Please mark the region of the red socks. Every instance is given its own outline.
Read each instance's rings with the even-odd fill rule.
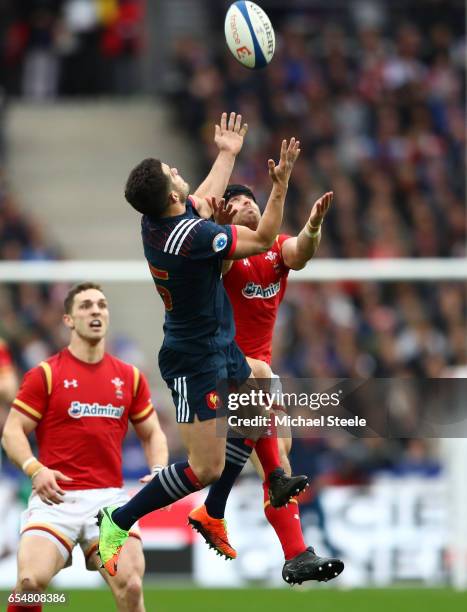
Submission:
[[[265,482],[269,484],[269,474],[275,469],[281,467],[278,445],[277,434],[275,425],[271,425],[268,430],[265,436],[257,440],[255,447],[255,450],[262,466],[265,476]]]
[[[268,486],[265,481],[263,484],[264,498],[264,509],[265,515],[268,521],[274,529],[279,539],[284,552],[285,560],[288,560],[305,551],[307,547],[304,540],[301,525],[299,513],[298,501],[294,498],[289,502],[287,507],[275,508],[270,505],[268,493]]]

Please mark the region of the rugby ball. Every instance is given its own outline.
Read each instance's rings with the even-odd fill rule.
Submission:
[[[240,0],[231,5],[226,15],[225,22],[225,37],[229,48],[236,60],[249,69],[259,69],[265,67],[272,59],[275,49],[275,34],[270,21],[263,9],[253,2],[245,0]]]

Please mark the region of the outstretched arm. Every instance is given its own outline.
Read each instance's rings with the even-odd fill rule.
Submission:
[[[308,221],[305,226],[297,236],[285,240],[282,246],[282,257],[286,265],[290,268],[296,270],[302,269],[306,264],[314,255],[318,248],[321,237],[321,227],[324,217],[329,209],[333,198],[333,192],[327,192],[315,202]]]
[[[232,112],[227,121],[227,113],[223,112],[221,117],[220,124],[215,126],[215,131],[214,140],[219,150],[218,155],[207,177],[196,190],[193,194],[199,214],[203,217],[209,217],[213,214],[206,196],[213,196],[218,199],[222,197],[228,184],[234,166],[235,160],[243,145],[243,141],[248,129],[248,125],[245,122],[242,126],[242,116]]]
[[[247,227],[235,225],[237,238],[234,252],[230,255],[228,259],[239,259],[267,251],[273,244],[282,223],[283,209],[289,180],[294,164],[300,153],[300,143],[292,137],[288,146],[286,140],[282,141],[280,160],[277,167],[272,159],[268,159],[269,174],[273,182],[271,193],[260,221],[256,230],[252,230]],[[213,208],[219,205],[223,206],[223,199],[217,204],[215,198],[211,198]]]

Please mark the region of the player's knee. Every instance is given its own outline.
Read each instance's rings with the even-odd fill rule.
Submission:
[[[113,589],[115,597],[120,606],[128,610],[138,610],[140,599],[142,595],[142,578],[136,573],[129,575],[119,575],[117,572],[117,580],[114,582]]]
[[[140,600],[142,593],[142,581],[141,577],[136,574],[130,576],[126,584],[125,589],[124,597],[126,602],[129,609],[133,609],[136,608]]]
[[[18,577],[18,586],[17,590],[20,592],[44,592],[48,585],[47,581],[42,578],[31,573],[28,572]]]
[[[224,468],[224,460],[219,459],[214,461],[213,461],[208,465],[204,465],[200,466],[196,469],[194,471],[200,481],[203,485],[207,485],[212,483],[219,479],[222,472]]]

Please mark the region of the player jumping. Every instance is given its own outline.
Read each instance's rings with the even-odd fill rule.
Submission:
[[[101,568],[96,553],[98,532],[94,517],[99,508],[110,503],[123,503],[129,498],[122,488],[122,444],[130,420],[142,444],[148,464],[154,473],[167,465],[168,453],[166,440],[151,402],[150,392],[145,378],[136,367],[127,364],[105,352],[105,338],[110,321],[107,301],[99,286],[93,283],[84,283],[73,288],[66,296],[64,322],[72,334],[69,346],[29,371],[24,378],[5,425],[2,444],[9,458],[31,478],[33,489],[27,508],[22,517],[21,536],[18,553],[18,578],[15,592],[20,603],[22,594],[43,592],[57,572],[71,564],[72,548],[80,544],[89,570]],[[123,548],[120,558],[120,572],[116,578],[100,571],[112,590],[119,612],[144,612],[142,577],[144,573],[144,558],[138,531],[134,530]],[[27,437],[33,430],[36,434],[40,458],[34,457]],[[33,608],[12,603],[7,611],[40,610],[40,605]],[[146,483],[153,475],[148,475],[141,480]]]
[[[221,226],[200,216],[211,216],[212,210],[206,195],[221,197],[227,185],[235,159],[242,146],[247,127],[241,125],[241,117],[231,113],[228,123],[225,112],[215,134],[219,154],[208,177],[191,197],[189,187],[177,170],[155,159],[145,159],[131,172],[127,182],[125,196],[129,203],[142,214],[142,233],[145,255],[157,289],[165,305],[164,341],[159,354],[159,365],[162,375],[172,392],[180,433],[188,452],[188,461],[176,463],[164,469],[142,490],[123,506],[104,508],[99,516],[100,528],[99,550],[104,567],[112,574],[116,572],[119,553],[133,523],[147,513],[167,505],[215,481],[209,503],[190,518],[191,522],[218,552],[227,558],[234,558],[236,554],[229,544],[224,519],[224,489],[229,491],[255,446],[254,440],[217,435],[216,418],[219,398],[216,391],[219,380],[228,378],[241,385],[251,377],[251,369],[234,341],[235,331],[232,310],[221,279],[222,261],[227,258],[237,259],[267,251],[272,245],[281,225],[284,203],[291,171],[300,151],[298,140],[282,141],[279,165],[268,161],[273,187],[262,218],[255,231],[243,226]],[[269,494],[273,505],[281,506],[307,485],[307,477],[287,477],[281,467],[276,440],[263,439],[256,448],[269,479]]]
[[[315,202],[306,225],[296,237],[279,234],[269,252],[234,261],[226,261],[223,265],[224,285],[233,307],[236,329],[236,341],[246,356],[256,378],[262,379],[271,378],[274,384],[275,377],[270,368],[272,349],[273,330],[279,306],[285,293],[289,271],[302,269],[315,253],[320,243],[322,222],[332,202],[333,192],[327,192]],[[302,534],[297,499],[291,499],[291,503],[278,509],[272,507],[267,492],[268,484],[263,471],[253,455],[252,459],[263,480],[265,515],[277,533],[283,549],[285,558],[283,577],[289,584],[300,583],[306,580],[330,580],[341,573],[344,566],[340,560],[317,557],[312,547],[307,547]],[[216,217],[221,222],[231,222],[254,230],[260,221],[261,214],[253,192],[245,185],[229,185],[216,211]],[[291,437],[278,438],[282,467],[290,474],[289,456],[292,441]]]

